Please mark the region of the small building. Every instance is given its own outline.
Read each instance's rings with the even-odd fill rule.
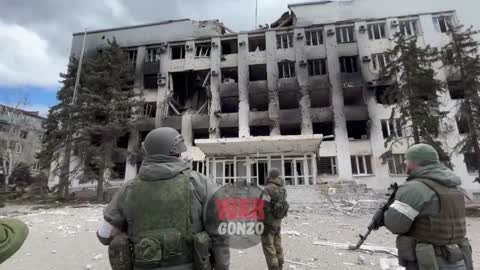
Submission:
[[[39,162],[36,156],[41,151],[42,141],[44,131],[42,125],[46,119],[38,114],[40,112],[35,112],[27,111],[0,104],[0,177],[4,177],[4,171],[2,159],[4,158],[4,154],[7,154],[7,144],[10,144],[11,152],[13,156],[14,164],[23,163],[29,165],[31,169],[32,175],[40,172]]]

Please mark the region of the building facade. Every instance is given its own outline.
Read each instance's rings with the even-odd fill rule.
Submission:
[[[40,116],[37,112],[31,112],[3,105],[0,105],[0,158],[1,160],[7,152],[7,145],[9,143],[14,162],[13,164],[23,163],[29,165],[33,175],[41,171],[38,160],[36,157],[41,150],[42,142],[44,131],[42,125],[46,118]],[[3,177],[4,172],[3,163],[0,159],[0,176]]]
[[[141,129],[130,133],[124,144],[126,149],[132,149],[141,142],[151,129],[162,126],[174,127],[185,136],[193,169],[206,174],[222,184],[244,180],[263,185],[269,167],[278,167],[289,185],[308,185],[326,181],[354,180],[374,188],[383,189],[393,182],[402,182],[405,176],[402,164],[408,144],[393,146],[393,157],[385,163],[380,157],[385,151],[384,142],[389,135],[400,137],[408,131],[399,126],[397,121],[390,119],[392,105],[382,104],[382,93],[388,85],[379,80],[379,72],[388,60],[383,52],[393,47],[393,36],[397,31],[417,36],[419,44],[440,48],[450,41],[445,29],[448,22],[456,23],[457,19],[454,11],[437,11],[430,13],[390,15],[376,18],[367,17],[340,10],[344,4],[340,2],[313,2],[288,6],[290,11],[268,28],[245,32],[235,33],[217,21],[198,22],[189,20],[170,21],[154,24],[87,32],[86,48],[92,51],[106,44],[106,40],[115,37],[118,43],[127,50],[128,58],[135,71],[135,88],[143,92],[146,103],[144,112],[148,119]],[[465,130],[455,122],[455,104],[461,96],[461,89],[455,88],[455,80],[439,62],[436,67],[438,79],[448,82],[449,90],[442,98],[444,109],[451,111],[442,124],[441,140],[445,143],[446,150],[451,151]],[[480,187],[472,182],[475,177],[467,155],[454,154],[452,159],[456,171],[462,178],[466,189],[479,191]],[[115,166],[120,179],[130,179],[136,175],[139,165],[122,162]],[[83,33],[73,34],[72,55],[78,56],[82,45]]]

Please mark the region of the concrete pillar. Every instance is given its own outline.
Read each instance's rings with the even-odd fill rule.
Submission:
[[[136,130],[131,130],[130,133],[128,144],[128,152],[130,153],[134,152],[137,148],[139,143],[139,132]],[[137,172],[137,164],[132,164],[129,162],[129,158],[127,156],[126,167],[125,176],[125,180],[133,179],[136,176]]]
[[[238,113],[239,125],[239,138],[250,137],[249,120],[249,93],[248,89],[249,77],[248,54],[248,34],[239,34],[238,37],[238,44],[239,42],[238,51],[238,83],[239,109]],[[240,47],[240,43],[245,44]]]
[[[170,63],[170,57],[169,48],[167,47],[164,52],[160,56],[160,60],[158,78],[157,106],[156,110],[155,125],[156,128],[164,126],[163,125],[164,120],[167,116],[168,108],[168,99],[170,92],[168,88],[170,77],[168,72]]]
[[[193,142],[193,133],[192,118],[192,114],[194,114],[194,111],[188,110],[182,114],[181,131],[181,133],[184,138],[185,143],[187,147],[188,147],[192,146]]]
[[[211,65],[210,88],[211,96],[209,118],[209,137],[212,139],[220,137],[220,121],[221,105],[220,94],[221,78],[220,61],[221,57],[220,44],[220,38],[212,38],[212,45],[214,42],[218,46],[212,46],[210,55],[211,61]]]
[[[276,52],[277,52],[276,35],[276,31],[266,31],[266,49],[267,71],[267,81],[268,89],[269,103],[268,108],[269,118],[271,122],[271,129],[270,136],[276,136],[280,135],[280,110],[279,106],[278,85],[278,81],[279,77],[278,72],[278,66]]]
[[[334,129],[338,168],[339,179],[344,180],[352,180],[352,175],[350,153],[350,149],[347,131],[346,120],[344,109],[343,92],[340,70],[339,57],[337,50],[336,36],[334,35],[330,36],[326,35],[325,42],[326,42],[327,58],[327,62],[331,87],[331,94],[335,128]],[[335,32],[335,25],[328,25],[324,27],[327,34],[329,30]]]
[[[144,66],[146,54],[146,47],[144,46],[139,46],[137,50],[137,54],[135,66],[134,87],[136,89],[143,90],[144,82]]]
[[[313,134],[311,111],[310,88],[308,81],[308,72],[307,61],[305,53],[305,47],[304,28],[295,28],[294,31],[293,42],[294,44],[296,64],[295,63],[296,76],[299,87],[300,94],[300,98],[299,103],[301,115],[301,135],[309,135]],[[304,38],[296,38],[300,36]]]

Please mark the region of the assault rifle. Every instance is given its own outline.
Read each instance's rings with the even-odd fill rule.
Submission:
[[[360,239],[357,243],[356,245],[350,245],[348,249],[355,250],[359,249],[364,242],[372,231],[374,230],[378,230],[380,227],[384,226],[384,214],[388,209],[390,205],[394,202],[396,193],[398,189],[398,185],[399,184],[395,183],[391,185],[390,186],[389,191],[391,191],[391,193],[389,198],[387,202],[379,208],[373,217],[368,227],[368,230],[365,235],[359,235]]]

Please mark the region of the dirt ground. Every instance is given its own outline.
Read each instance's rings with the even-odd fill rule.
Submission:
[[[339,196],[326,200],[318,191],[292,190],[288,197],[299,196],[300,200],[292,201],[289,216],[284,220],[282,237],[286,260],[285,269],[382,269],[379,263],[395,262],[395,257],[384,254],[372,254],[317,244],[325,242],[334,243],[355,243],[358,239],[358,234],[364,232],[374,211],[380,202],[370,196],[352,199],[352,196]],[[1,216],[15,216],[28,224],[30,232],[25,244],[16,254],[0,266],[0,270],[26,270],[30,269],[47,270],[67,270],[86,269],[105,270],[110,269],[108,262],[107,249],[98,242],[95,232],[102,219],[103,205],[87,205],[79,208],[73,207],[62,207],[43,210],[32,210],[32,206],[20,206],[10,205],[0,210]],[[246,270],[267,269],[260,245],[246,250],[231,250],[231,270]],[[480,218],[468,218],[468,236],[471,240],[474,252],[475,267],[480,269]],[[394,249],[396,237],[383,228],[371,234],[366,244]],[[397,267],[385,268],[384,269],[397,269]]]

